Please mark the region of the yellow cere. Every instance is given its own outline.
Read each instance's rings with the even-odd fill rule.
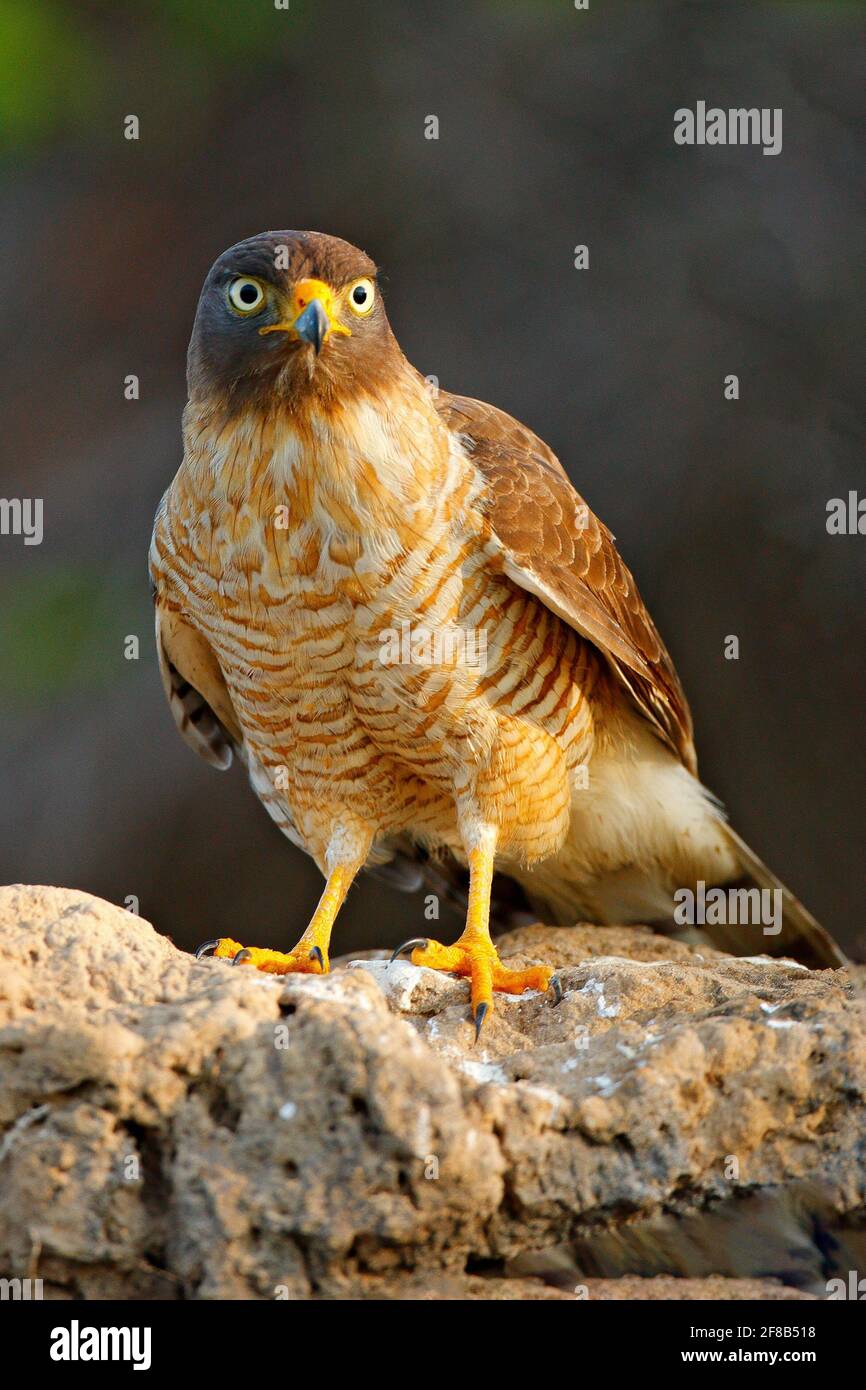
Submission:
[[[293,331],[295,322],[313,300],[317,299],[321,302],[328,319],[328,328],[322,341],[327,341],[332,333],[340,333],[351,337],[351,330],[339,321],[338,317],[339,307],[335,293],[325,282],[310,277],[297,282],[294,288],[292,310],[292,318],[287,321],[265,326],[259,329],[261,336],[276,331]]]

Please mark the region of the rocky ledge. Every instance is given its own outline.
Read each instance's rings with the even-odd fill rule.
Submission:
[[[640,928],[523,928],[499,943],[515,964],[545,959],[557,964],[565,995],[558,1007],[541,994],[500,999],[476,1047],[464,981],[378,959],[341,962],[330,977],[277,978],[183,954],[142,919],[79,891],[14,886],[0,890],[0,1275],[39,1278],[57,1297],[234,1298],[380,1297],[395,1298],[827,1297],[828,1280],[866,1269],[866,1009],[862,971],[811,972],[791,962],[733,958],[671,942]]]

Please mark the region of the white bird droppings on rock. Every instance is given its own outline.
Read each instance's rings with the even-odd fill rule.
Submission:
[[[614,1004],[608,1005],[606,1001],[602,982],[591,976],[585,984],[580,992],[589,992],[597,995],[597,1008],[599,1017],[608,1018],[616,1017],[620,1011],[618,1005]]]

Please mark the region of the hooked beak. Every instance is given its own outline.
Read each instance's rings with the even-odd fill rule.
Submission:
[[[321,300],[317,298],[312,300],[304,310],[295,320],[293,326],[299,338],[304,342],[311,344],[318,355],[330,325],[329,317]]]
[[[317,357],[331,333],[351,335],[351,330],[340,322],[333,290],[323,280],[305,279],[298,282],[294,288],[292,311],[294,316],[289,320],[261,327],[258,332],[263,335],[280,331],[287,332],[313,347]]]

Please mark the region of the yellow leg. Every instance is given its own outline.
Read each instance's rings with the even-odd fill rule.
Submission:
[[[329,969],[329,944],[334,921],[363,860],[347,864],[338,865],[329,873],[324,891],[314,914],[305,932],[291,952],[287,954],[267,949],[246,947],[226,937],[200,948],[198,954],[203,954],[212,947],[212,954],[221,959],[230,959],[236,964],[250,964],[263,971],[280,975],[294,972],[305,973],[327,973]]]
[[[451,946],[430,940],[415,943],[410,958],[413,964],[470,977],[471,1007],[478,1037],[486,1015],[492,1010],[494,992],[517,994],[530,990],[547,991],[554,974],[553,967],[543,965],[513,970],[502,964],[489,933],[490,902],[495,858],[495,836],[491,831],[468,854],[470,877],[467,918],[462,936]]]

